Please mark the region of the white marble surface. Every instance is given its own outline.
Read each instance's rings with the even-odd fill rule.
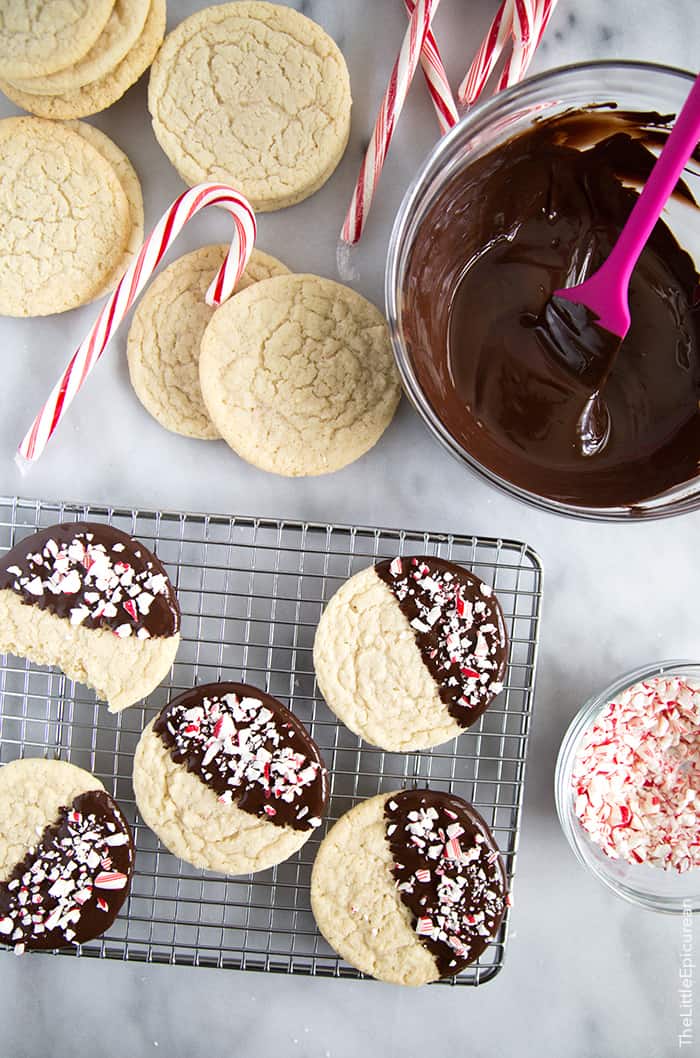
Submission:
[[[552,791],[555,755],[562,733],[583,699],[624,670],[657,658],[699,654],[697,606],[700,576],[697,558],[698,516],[643,526],[580,525],[520,507],[469,475],[434,444],[406,404],[381,444],[359,464],[328,479],[292,482],[264,475],[234,458],[221,444],[203,445],[166,434],[142,412],[128,386],[123,335],[109,351],[40,465],[22,479],[13,464],[13,450],[29,419],[95,314],[89,309],[48,321],[0,322],[0,352],[5,380],[0,421],[0,492],[195,510],[276,515],[477,532],[525,538],[539,550],[546,567],[545,620],[510,947],[505,969],[496,980],[477,990],[424,989],[418,994],[375,983],[314,981],[238,973],[53,959],[0,957],[0,1052],[8,1058],[161,1054],[166,1056],[349,1058],[361,1053],[410,1058],[430,1052],[488,1058],[504,1055],[657,1058],[677,1053],[680,922],[626,906],[583,873],[567,847],[556,822]],[[295,4],[326,26],[339,42],[350,65],[355,103],[351,144],[337,173],[321,192],[295,209],[261,217],[259,246],[283,257],[293,269],[336,276],[335,242],[367,135],[405,24],[401,0],[314,0]],[[539,70],[571,61],[607,57],[653,60],[697,68],[700,15],[698,0],[561,0],[534,66]],[[437,134],[423,85],[416,82],[400,124],[359,260],[358,288],[381,305],[383,268],[391,220],[414,170]],[[150,134],[143,81],[110,111],[93,120],[128,150],[143,179],[149,224],[182,187]],[[453,81],[459,80],[496,6],[494,0],[443,0],[435,26]],[[219,215],[204,217],[189,230],[178,250],[227,235],[227,221]],[[169,0],[171,26],[202,3]],[[0,116],[15,111],[0,101]]]

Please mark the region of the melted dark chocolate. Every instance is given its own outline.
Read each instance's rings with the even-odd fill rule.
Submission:
[[[477,959],[497,932],[506,907],[506,874],[493,834],[481,816],[463,799],[441,792],[419,789],[402,791],[390,796],[385,805],[386,833],[394,860],[393,873],[401,900],[413,915],[412,924],[421,941],[434,956],[440,976],[453,976]]]
[[[317,746],[300,721],[277,700],[251,686],[233,683],[220,683],[199,686],[177,697],[164,708],[155,720],[154,730],[170,750],[172,759],[185,767],[215,792],[223,803],[235,803],[238,808],[278,825],[305,831],[320,826],[328,798],[327,772]]]
[[[437,687],[440,697],[455,720],[465,728],[473,724],[502,689],[508,651],[508,641],[502,610],[491,588],[475,576],[456,564],[433,556],[402,557],[375,565],[375,572],[391,590],[412,627],[421,656]]]
[[[52,949],[86,942],[102,934],[112,925],[129,892],[134,860],[134,847],[129,827],[116,802],[104,791],[94,790],[75,797],[70,807],[60,807],[58,820],[46,827],[39,841],[0,885],[0,940],[13,945],[18,953],[26,949]]]
[[[574,374],[541,343],[536,327],[554,290],[580,282],[598,268],[610,251],[638,195],[625,181],[641,186],[656,159],[649,149],[668,134],[659,115],[578,111],[540,122],[455,175],[421,224],[409,264],[404,293],[404,326],[410,358],[428,402],[451,435],[480,463],[508,481],[532,493],[581,506],[629,508],[697,477],[700,454],[700,305],[697,268],[663,221],[658,222],[633,274],[630,289],[631,328],[611,365],[597,360],[594,371],[604,378],[601,396],[611,426],[605,442],[589,451],[580,443],[582,411],[592,390],[579,389]],[[681,182],[676,193],[692,209],[692,195]],[[592,360],[581,358],[584,384]]]
[[[166,637],[176,633],[180,626],[180,611],[174,591],[163,565],[145,546],[113,527],[99,523],[66,523],[44,529],[22,540],[0,560],[0,589],[10,589],[18,593],[24,602],[86,628],[109,628],[121,637],[135,636],[139,638]]]

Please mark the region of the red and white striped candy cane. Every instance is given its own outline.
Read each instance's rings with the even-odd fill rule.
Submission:
[[[512,31],[512,0],[503,0],[481,45],[467,73],[458,90],[458,100],[460,104],[467,107],[472,105],[480,95],[494,68]]]
[[[506,63],[498,83],[498,90],[509,87],[522,79],[527,72],[556,4],[557,0],[512,0],[513,11],[512,20],[513,50]]]
[[[436,112],[441,133],[449,131],[459,119],[458,111],[434,35],[429,28],[420,56],[420,62],[433,103]],[[416,5],[416,0],[404,0],[405,7],[410,17]]]
[[[196,186],[181,194],[159,221],[102,309],[94,325],[75,353],[19,447],[18,456],[28,461],[35,461],[40,457],[52,435],[129,310],[167,251],[189,220],[207,206],[218,205],[229,213],[234,221],[234,234],[230,250],[206,294],[207,305],[218,306],[231,295],[248,262],[256,236],[255,215],[248,201],[232,187],[217,183],[204,183]]]
[[[360,239],[393,134],[396,121],[402,110],[410,84],[415,73],[430,25],[440,0],[417,0],[399,55],[393,68],[390,80],[378,114],[370,142],[362,164],[351,202],[341,233],[341,240],[354,245]]]
[[[497,91],[515,84],[524,77],[558,0],[502,0],[487,35],[458,91],[458,100],[461,105],[471,106],[482,92],[509,38],[513,40],[513,46],[498,82]]]

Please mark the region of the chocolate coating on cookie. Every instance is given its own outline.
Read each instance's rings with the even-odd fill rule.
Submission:
[[[385,806],[386,834],[394,859],[393,873],[401,900],[413,916],[412,924],[421,941],[433,954],[440,976],[453,976],[479,957],[499,928],[506,904],[506,879],[504,867],[493,836],[484,820],[465,800],[441,792],[419,789],[402,791],[388,798]]]
[[[422,658],[438,689],[439,696],[455,720],[463,727],[469,727],[482,714],[496,694],[500,693],[508,655],[508,641],[502,610],[490,587],[475,576],[457,565],[436,557],[398,557],[391,561],[382,561],[374,567],[378,576],[391,589],[413,630]]]
[[[199,686],[177,697],[162,710],[154,724],[154,730],[171,752],[172,759],[193,773],[216,793],[223,804],[235,803],[238,808],[280,826],[288,826],[298,830],[310,830],[320,825],[328,800],[328,775],[317,746],[300,721],[277,700],[251,686],[234,683],[220,683]]]
[[[46,826],[39,841],[0,885],[0,940],[14,945],[17,953],[26,949],[50,949],[83,943],[102,934],[112,925],[129,892],[134,860],[134,846],[128,825],[116,802],[103,790],[93,790],[75,797],[70,806],[60,807],[57,821]]]
[[[155,555],[140,543],[119,530],[101,523],[66,523],[46,528],[24,539],[0,560],[0,589],[10,589],[19,594],[23,601],[67,620],[75,627],[108,628],[122,638],[133,636],[138,638],[167,637],[177,633],[180,626],[180,612],[175,593],[164,567]]]

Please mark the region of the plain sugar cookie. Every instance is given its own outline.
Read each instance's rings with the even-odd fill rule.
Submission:
[[[114,169],[86,138],[60,124],[26,117],[0,120],[0,314],[12,316],[41,316],[64,311],[82,304],[98,294],[124,256],[132,226],[128,201]]]
[[[378,795],[355,806],[331,828],[320,847],[312,871],[311,900],[314,917],[323,936],[344,960],[362,972],[391,983],[416,986],[456,974],[478,958],[498,930],[506,907],[506,876],[499,852],[487,824],[468,802],[443,792],[418,789]]]
[[[460,734],[478,719],[502,688],[508,653],[508,640],[502,611],[491,587],[462,567],[438,558],[413,556],[383,561],[354,575],[333,595],[322,615],[315,637],[313,659],[319,688],[331,710],[356,734],[387,751],[406,752],[438,745]]]
[[[23,79],[10,78],[13,84],[22,91],[42,95],[56,95],[77,90],[88,84],[109,74],[124,58],[137,41],[143,30],[152,0],[117,0],[102,32],[88,52],[74,64],[51,74]]]
[[[0,559],[0,651],[26,657],[37,664],[58,665],[69,678],[89,685],[109,704],[110,711],[118,711],[141,700],[161,682],[171,668],[180,641],[180,612],[175,593],[165,570],[157,557],[138,541],[104,523],[73,523],[51,526],[23,539]]]
[[[79,61],[93,45],[104,29],[116,0],[23,0],[4,0],[0,6],[0,72],[3,77],[33,77],[52,73]]]
[[[63,120],[82,118],[101,112],[117,102],[151,65],[164,38],[166,23],[166,0],[151,0],[148,15],[142,31],[136,42],[123,59],[108,73],[76,90],[55,95],[39,95],[23,91],[7,80],[0,80],[0,90],[16,105],[40,117]]]
[[[99,936],[111,926],[129,893],[134,864],[134,848],[130,829],[118,805],[93,775],[71,764],[58,760],[22,759],[0,767],[0,941],[12,945],[18,955],[26,949],[51,949],[80,944]]]
[[[328,800],[328,776],[317,746],[299,720],[277,700],[251,686],[232,683],[201,685],[171,701],[145,729],[135,753],[133,782],[138,808],[144,819],[171,852],[195,866],[236,875],[263,871],[295,854],[321,824]]]
[[[215,312],[201,342],[200,379],[205,404],[211,418],[225,440],[244,459],[261,469],[288,476],[316,475],[336,471],[362,456],[376,443],[393,418],[400,399],[400,386],[385,319],[376,307],[347,286],[317,276],[292,274],[262,281],[235,296]]]
[[[184,20],[167,38],[152,68],[149,89],[149,104],[155,136],[183,179],[191,185],[217,179],[240,188],[259,212],[284,208],[308,197],[326,182],[342,158],[349,137],[351,102],[349,74],[343,56],[328,34],[317,24],[289,7],[263,2],[235,2],[206,8]]]
[[[112,166],[126,197],[129,209],[131,230],[125,251],[103,287],[95,297],[100,297],[110,292],[116,285],[139,251],[144,239],[144,209],[141,185],[136,171],[126,154],[105,134],[93,126],[81,121],[66,122],[66,127],[77,133],[87,140],[105,159]]]
[[[202,397],[199,377],[200,341],[215,310],[205,303],[206,292],[230,249],[229,245],[210,245],[186,254],[171,264],[152,282],[135,311],[128,336],[127,354],[131,383],[142,405],[166,429],[188,437],[211,440],[221,437],[207,413]],[[261,280],[290,272],[277,258],[254,249],[246,269],[237,286],[238,292]]]

